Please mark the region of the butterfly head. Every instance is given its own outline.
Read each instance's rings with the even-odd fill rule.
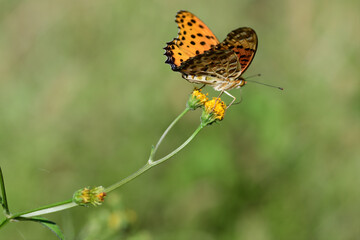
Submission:
[[[237,77],[236,86],[233,88],[240,88],[244,86],[247,82],[246,80],[245,82],[245,79],[241,77],[239,77],[238,79]]]

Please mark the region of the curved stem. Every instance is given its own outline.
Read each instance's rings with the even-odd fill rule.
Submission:
[[[186,108],[176,119],[172,122],[164,132],[157,143],[155,147],[152,149],[149,160],[151,162],[153,159],[158,148],[162,142],[163,140],[174,125],[190,110],[190,108]]]
[[[158,160],[152,162],[152,166],[158,165],[159,164],[167,160],[176,154],[184,148],[187,144],[191,142],[196,135],[202,130],[205,125],[203,125],[201,124],[194,132],[185,142],[172,152],[167,155],[164,157]]]
[[[158,148],[166,136],[175,124],[191,109],[187,108],[168,126],[168,127],[164,132],[155,146],[156,147],[153,147],[147,164],[146,164],[141,168],[137,171],[129,176],[114,184],[105,189],[105,192],[108,193],[127,183],[128,182],[137,177],[152,167],[152,160]]]
[[[180,151],[189,143],[193,140],[193,139],[200,131],[205,125],[201,124],[194,132],[185,142],[172,152],[166,156],[158,160],[154,161],[150,161],[150,158],[149,160],[145,165],[136,172],[125,178],[117,183],[116,183],[105,189],[105,192],[108,193],[120,187],[133,179],[137,177],[151,168],[167,160],[176,154]]]
[[[148,162],[144,166],[134,173],[118,182],[105,189],[105,192],[109,193],[137,177],[148,170],[152,167],[164,162],[169,159],[180,151],[193,140],[193,139],[200,131],[205,125],[201,124],[187,140],[181,145],[173,151],[164,157],[158,160],[153,161],[153,159],[157,150],[168,133],[171,129],[191,108],[186,108],[169,126],[162,135],[159,140],[155,146],[152,150]],[[14,214],[10,214],[10,212],[8,208],[3,177],[0,168],[0,185],[2,194],[1,203],[4,209],[6,214],[6,218],[0,221],[0,228],[10,221],[12,219],[19,217],[32,217],[42,215],[59,211],[74,207],[78,205],[72,201],[72,199],[48,205],[42,207],[27,211]]]

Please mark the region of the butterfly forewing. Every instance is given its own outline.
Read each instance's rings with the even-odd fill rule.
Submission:
[[[216,37],[212,32],[201,20],[191,13],[186,11],[179,11],[176,16],[175,22],[177,23],[179,29],[178,36],[173,41],[169,42],[165,48],[165,55],[169,58],[165,61],[168,63],[174,68],[180,66],[184,62],[191,57],[201,54],[205,51],[218,44],[219,42]]]

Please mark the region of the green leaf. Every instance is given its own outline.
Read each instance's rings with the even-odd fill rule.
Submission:
[[[54,222],[41,217],[30,217],[32,218],[17,217],[16,220],[21,221],[31,221],[40,223],[51,230],[60,240],[64,240],[65,238],[62,232],[61,231],[60,227]]]

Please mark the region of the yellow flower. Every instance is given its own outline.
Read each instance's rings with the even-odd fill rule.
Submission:
[[[226,108],[226,104],[219,98],[213,98],[213,99],[206,102],[205,103],[205,107],[201,117],[201,120],[204,125],[207,125],[212,123],[218,120],[221,121],[224,117],[225,112]]]
[[[189,98],[189,99],[187,103],[187,107],[194,110],[199,107],[203,106],[205,102],[207,102],[208,101],[207,94],[205,94],[201,93],[201,89],[197,89],[195,88]]]

